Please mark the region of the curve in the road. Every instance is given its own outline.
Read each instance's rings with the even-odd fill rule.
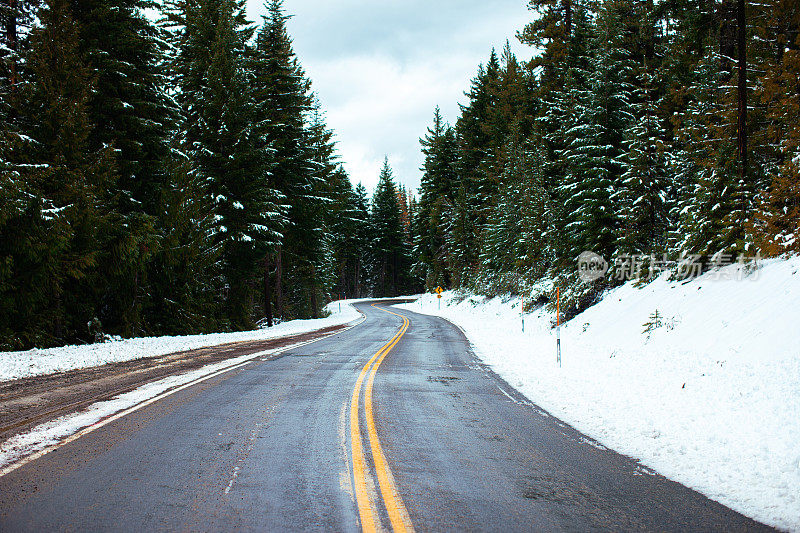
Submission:
[[[376,523],[376,513],[371,501],[367,485],[367,469],[364,457],[359,420],[359,401],[360,393],[365,376],[369,373],[364,395],[364,408],[371,453],[384,505],[393,530],[397,532],[413,531],[413,527],[407,510],[396,488],[391,471],[380,444],[373,412],[373,387],[376,374],[382,362],[407,331],[410,321],[407,317],[380,307],[379,309],[402,318],[403,322],[398,332],[367,361],[357,379],[351,398],[350,420],[352,457],[356,498],[363,531],[370,533],[377,530]]]
[[[0,477],[0,531],[349,531],[411,527],[434,531],[769,531],[763,526],[694,491],[643,469],[637,461],[592,444],[586,437],[531,404],[476,358],[464,333],[448,321],[403,310],[403,319],[380,304],[356,303],[367,319],[359,326],[275,357],[262,358],[188,387],[116,419]]]

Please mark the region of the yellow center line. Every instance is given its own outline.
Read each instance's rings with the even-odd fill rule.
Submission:
[[[410,325],[410,321],[407,317],[382,308],[380,309],[403,318],[403,325],[400,332],[372,367],[366,387],[364,400],[368,434],[373,458],[381,492],[392,527],[395,532],[413,531],[413,527],[407,510],[397,490],[387,461],[380,445],[373,413],[373,385],[376,374],[382,362],[392,349],[399,341]]]
[[[377,531],[374,513],[367,488],[366,479],[366,463],[364,457],[358,414],[360,390],[365,377],[372,363],[397,341],[404,331],[402,327],[377,353],[373,355],[363,368],[357,380],[351,397],[350,416],[351,449],[356,500],[363,531],[371,533]]]

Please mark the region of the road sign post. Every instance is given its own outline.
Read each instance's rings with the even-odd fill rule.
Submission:
[[[525,324],[524,315],[524,293],[521,297],[521,317],[522,333],[524,333]]]
[[[557,325],[556,329],[557,337],[557,362],[559,367],[561,367],[561,354],[560,331],[560,287],[557,287],[556,291],[557,293]]]
[[[440,311],[441,307],[441,301],[443,289],[439,286],[436,287],[435,291],[437,294],[438,308]]]

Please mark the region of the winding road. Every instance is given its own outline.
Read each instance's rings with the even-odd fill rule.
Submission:
[[[396,309],[382,302],[357,304],[366,319],[360,325],[274,357],[260,357],[131,412],[0,477],[0,531],[280,531],[284,530],[367,531],[757,531],[769,529],[592,441],[530,403],[475,358],[463,333],[445,320]]]

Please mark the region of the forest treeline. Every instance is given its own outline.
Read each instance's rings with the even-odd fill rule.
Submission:
[[[293,48],[280,0],[267,1],[267,15],[256,25],[245,19],[245,0],[168,0],[158,5],[147,0],[4,0],[0,8],[1,38],[0,67],[0,350],[88,341],[107,335],[177,334],[245,329],[283,319],[317,317],[331,297],[385,296],[416,290],[408,276],[411,235],[409,196],[395,184],[387,161],[373,200],[362,186],[353,187],[338,160],[333,138]]]
[[[445,123],[437,107],[433,123],[422,141],[425,163],[415,222],[415,272],[428,286],[465,287],[485,293],[518,293],[540,287],[534,298],[548,299],[548,287],[561,286],[568,316],[594,302],[603,290],[616,283],[615,259],[643,254],[645,272],[660,263],[690,258],[705,268],[757,254],[767,257],[800,250],[800,4],[795,0],[601,0],[530,0],[531,21],[518,33],[518,39],[538,50],[529,64],[518,61],[507,45],[499,56],[493,51],[472,81],[454,127]],[[580,280],[576,260],[583,251],[594,251],[612,264],[606,277],[593,282]]]
[[[535,50],[532,61],[520,62],[508,46],[479,67],[454,126],[446,123],[439,110],[421,143],[425,161],[418,198],[397,185],[386,160],[374,195],[351,183],[339,161],[332,133],[293,48],[281,0],[268,0],[264,19],[255,24],[245,19],[244,0],[167,0],[157,6],[148,0],[3,0],[0,13],[0,348],[11,349],[87,341],[102,335],[174,334],[245,329],[276,320],[319,316],[324,304],[334,297],[391,296],[439,286],[494,294],[522,292],[545,301],[550,287],[561,286],[567,315],[592,304],[606,288],[620,282],[615,260],[635,254],[645,257],[644,272],[655,270],[657,258],[698,258],[705,268],[738,258],[800,252],[800,6],[793,0],[530,0],[531,17],[517,37]],[[611,262],[609,274],[593,282],[580,279],[575,259],[586,250]]]

